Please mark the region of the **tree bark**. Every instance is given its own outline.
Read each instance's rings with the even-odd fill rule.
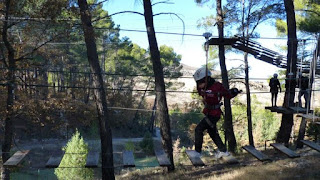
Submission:
[[[287,16],[288,41],[287,66],[286,77],[289,78],[287,74],[291,72],[295,75],[293,76],[295,77],[297,69],[296,65],[297,61],[297,45],[296,24],[293,0],[284,0],[286,14]],[[282,117],[281,126],[276,139],[276,142],[281,143],[283,143],[288,146],[288,145],[293,124],[293,114],[283,114]],[[293,83],[288,83],[287,84],[288,80],[285,85],[286,90],[285,95],[283,106],[288,108],[289,107],[293,107],[294,105],[295,89],[295,84]]]
[[[232,152],[235,152],[236,146],[236,141],[233,128],[232,115],[231,104],[230,99],[224,98],[225,114],[224,123],[226,138],[228,142],[228,150]],[[222,80],[223,84],[226,89],[229,89],[228,74],[225,61],[225,48],[223,44],[219,46],[219,56],[221,72]],[[219,37],[220,41],[222,41],[224,37],[224,20],[222,10],[222,5],[221,0],[217,0],[216,2],[217,6],[216,11],[217,9],[217,24]]]
[[[108,122],[107,105],[106,94],[100,66],[94,36],[94,31],[91,20],[91,15],[89,10],[88,5],[86,0],[77,0],[80,8],[80,12],[83,30],[84,31],[85,41],[87,49],[87,54],[90,67],[93,74],[94,95],[98,112],[99,121],[100,129],[101,149],[102,163],[102,180],[111,180],[115,179],[114,172],[113,159],[112,136],[111,129]]]
[[[166,97],[163,71],[163,67],[160,60],[160,54],[156,38],[154,29],[153,16],[151,1],[149,0],[143,0],[144,10],[144,14],[147,32],[150,50],[152,63],[153,65],[153,69],[155,77],[155,87],[157,99],[157,106],[158,110],[157,117],[159,118],[160,126],[160,131],[162,138],[162,143],[165,150],[170,160],[171,164],[168,168],[169,171],[174,171],[173,153],[171,133],[170,126],[170,121],[169,117]]]
[[[13,141],[13,127],[14,113],[13,115],[14,107],[14,101],[16,85],[15,77],[16,65],[16,61],[14,57],[15,55],[15,51],[10,43],[8,39],[8,20],[10,9],[10,0],[6,0],[5,5],[5,21],[3,21],[2,37],[5,47],[7,51],[8,68],[9,68],[7,76],[7,101],[5,118],[4,131],[4,141],[2,145],[2,159],[3,163],[7,161],[9,159],[10,155],[11,146]],[[2,172],[1,178],[4,179],[10,179],[10,173],[9,169],[5,168],[2,168]]]
[[[247,108],[248,128],[249,144],[254,147],[254,141],[252,131],[252,120],[251,103],[251,96],[249,82],[249,72],[248,57],[248,53],[246,52],[244,56],[245,64],[245,79],[247,103]]]

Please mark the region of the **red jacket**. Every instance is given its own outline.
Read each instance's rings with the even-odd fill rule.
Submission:
[[[231,99],[235,96],[232,96],[228,90],[224,88],[224,86],[219,82],[215,81],[212,85],[207,88],[207,90],[201,89],[199,88],[197,89],[200,96],[201,95],[203,97],[205,105],[205,109],[204,107],[203,112],[206,115],[210,115],[216,117],[220,117],[222,112],[220,108],[216,105],[219,105],[222,98],[223,97]]]

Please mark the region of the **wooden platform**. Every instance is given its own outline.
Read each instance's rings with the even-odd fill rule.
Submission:
[[[286,114],[292,114],[297,113],[292,110],[288,108],[282,107],[265,107],[265,109],[267,109],[271,111],[272,112],[274,112]]]
[[[46,167],[49,168],[57,168],[59,165],[63,157],[64,153],[63,151],[56,151],[58,152],[54,152],[49,159],[46,164]]]
[[[254,149],[256,148],[250,145],[245,146],[241,147],[244,149],[258,159],[258,160],[263,161],[271,160],[269,157],[256,149]]]
[[[100,153],[97,151],[89,151],[89,153],[88,153],[85,167],[90,168],[94,168],[98,167],[99,160],[100,156]]]
[[[165,167],[171,166],[170,160],[169,159],[163,149],[157,149],[159,150],[155,150],[155,154],[157,159],[160,166]]]
[[[192,150],[186,150],[186,152],[191,162],[194,166],[205,166],[205,165],[201,159],[199,155],[196,151]]]
[[[296,158],[301,156],[299,155],[290,149],[286,147],[282,144],[278,143],[272,143],[271,146],[273,146],[273,147],[286,155],[291,158]]]
[[[29,152],[29,150],[24,150],[26,151],[18,151],[13,154],[3,165],[3,166],[8,167],[14,167],[18,165],[20,163],[21,163],[24,158]]]
[[[288,107],[296,113],[302,113],[306,114],[307,113],[307,109],[306,108],[298,107]],[[311,110],[308,111],[311,112]]]
[[[310,147],[311,148],[316,150],[320,152],[320,145],[310,141],[305,140],[301,140],[302,143]]]
[[[132,151],[123,151],[122,156],[123,154],[123,166],[126,167],[135,167],[135,165],[134,156]]]
[[[312,114],[298,114],[297,117],[302,117],[308,120],[320,121],[320,117],[316,116],[315,116]]]

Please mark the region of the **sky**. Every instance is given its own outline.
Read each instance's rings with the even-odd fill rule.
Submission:
[[[174,15],[160,15],[154,17],[154,23],[158,45],[158,46],[165,45],[172,47],[176,53],[182,55],[181,63],[194,67],[200,67],[206,63],[206,58],[203,46],[205,39],[202,35],[206,32],[212,33],[213,37],[217,37],[218,35],[216,26],[212,30],[207,30],[197,27],[198,21],[205,17],[216,13],[215,9],[210,8],[210,4],[199,6],[192,0],[170,0],[175,4],[165,4],[163,3],[153,6],[153,13],[175,13],[184,21],[185,27],[185,31],[183,31],[183,24],[181,20]],[[128,37],[132,42],[137,44],[141,47],[147,49],[148,45],[147,32],[124,31],[127,30],[139,30],[146,31],[144,17],[140,15],[131,13],[125,13],[112,16],[112,19],[116,25],[120,25],[120,37]],[[103,8],[111,14],[123,11],[136,11],[143,14],[143,6],[139,0],[110,0],[105,2]],[[276,32],[274,27],[270,24],[266,24],[258,27],[258,31],[263,39],[258,39],[256,40],[264,46],[274,51],[278,51],[277,46],[286,44],[286,40],[269,39],[272,38],[276,38]],[[256,59],[252,56],[249,56],[250,76],[252,78],[270,78],[279,68]],[[242,63],[239,61],[232,61],[229,59],[243,59],[243,54],[226,54],[226,64],[228,69],[229,69]],[[174,34],[164,34],[166,33],[176,33]],[[183,32],[187,35],[182,36]],[[160,1],[152,1],[154,2],[161,2]]]

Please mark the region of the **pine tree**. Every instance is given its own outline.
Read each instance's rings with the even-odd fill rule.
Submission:
[[[73,135],[71,139],[63,149],[62,149],[65,153],[60,164],[58,168],[55,169],[55,174],[59,180],[66,179],[79,179],[77,180],[86,179],[92,179],[93,177],[93,171],[94,170],[85,168],[86,160],[88,152],[88,145],[81,136],[79,132],[78,133],[78,129]]]

